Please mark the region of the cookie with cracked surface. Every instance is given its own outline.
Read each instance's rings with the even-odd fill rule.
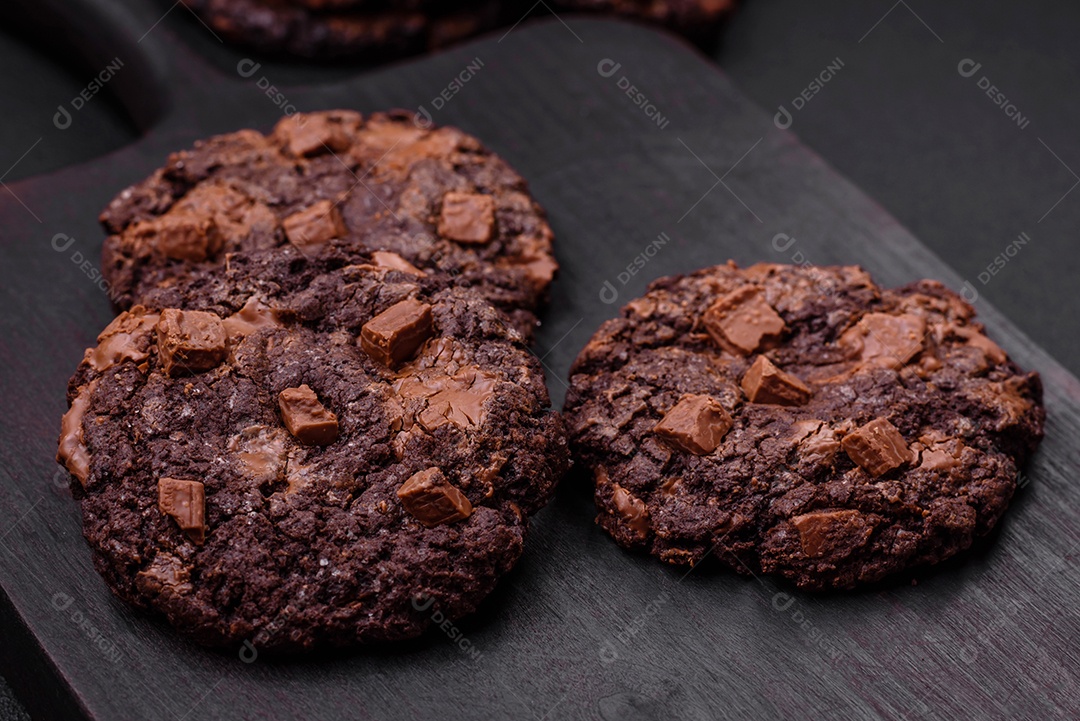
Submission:
[[[450,277],[458,285],[474,287],[511,316],[517,326],[529,334],[557,269],[552,248],[552,232],[539,205],[530,197],[525,181],[501,159],[483,147],[477,139],[451,127],[421,128],[409,112],[374,113],[365,117],[347,110],[294,115],[281,121],[268,136],[250,129],[215,137],[171,156],[163,169],[117,196],[100,216],[108,235],[104,245],[102,267],[113,301],[121,310],[146,301],[149,293],[167,287],[193,272],[226,269],[233,253],[291,246],[312,259],[328,258],[341,266],[370,251],[392,251],[426,273]]]
[[[447,46],[497,26],[502,18],[502,4],[494,0],[475,0],[444,5],[422,0],[395,0],[391,2],[348,0],[187,0],[187,4],[213,30],[229,42],[271,54],[288,54],[311,58],[349,58],[372,62],[382,62]]]
[[[778,574],[807,589],[851,588],[954,556],[991,530],[1003,515],[1016,488],[1017,472],[1042,438],[1044,416],[1039,375],[1021,371],[983,331],[971,306],[938,282],[924,280],[893,290],[881,289],[858,267],[807,268],[767,264],[740,269],[730,264],[659,280],[600,328],[574,362],[565,410],[574,455],[593,472],[599,524],[623,547],[647,550],[668,563],[687,565],[713,555],[739,572]]]
[[[451,619],[471,613],[521,555],[530,516],[546,503],[569,462],[561,417],[551,412],[541,367],[498,311],[466,288],[427,289],[408,283],[409,274],[355,267],[325,276],[314,294],[250,297],[236,314],[193,309],[131,307],[105,328],[70,382],[58,457],[70,471],[96,567],[120,598],[162,614],[177,628],[205,645],[251,643],[260,649],[290,651],[418,636],[430,623],[432,606]]]

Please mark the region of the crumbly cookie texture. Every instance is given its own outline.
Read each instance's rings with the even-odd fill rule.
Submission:
[[[1042,438],[1044,417],[1039,375],[1021,371],[983,331],[971,306],[936,281],[920,281],[895,290],[881,289],[858,267],[807,268],[766,264],[740,269],[732,263],[654,282],[648,292],[599,329],[574,362],[565,410],[574,455],[593,472],[599,524],[623,547],[643,549],[672,564],[694,564],[711,555],[741,573],[778,574],[807,589],[846,589],[951,557],[991,530],[1001,517],[1015,491],[1017,473]]]
[[[472,0],[468,2],[440,3],[429,0],[393,0],[389,2],[372,2],[368,0],[187,0],[187,4],[206,24],[227,41],[267,53],[288,54],[311,58],[349,58],[371,62],[382,62],[447,46],[495,27],[505,18],[504,3],[499,0]]]
[[[555,0],[554,7],[573,12],[585,12],[625,17],[665,26],[703,44],[715,42],[717,33],[722,23],[736,8],[737,0]]]
[[[269,136],[250,130],[215,137],[170,156],[165,167],[118,195],[100,215],[108,236],[104,244],[102,267],[113,300],[120,309],[151,302],[149,296],[196,272],[227,270],[234,253],[289,247],[311,260],[346,266],[376,250],[403,257],[405,266],[478,290],[529,335],[558,267],[552,251],[552,233],[541,208],[531,197],[523,179],[475,138],[454,128],[422,128],[410,112],[377,113],[366,116],[348,110],[293,115],[281,121]]]
[[[211,646],[250,642],[260,649],[296,650],[407,638],[423,632],[436,609],[449,619],[469,614],[518,559],[531,515],[547,502],[570,461],[562,420],[551,411],[540,364],[491,304],[464,288],[429,289],[414,283],[412,273],[367,264],[325,273],[311,292],[250,295],[238,310],[132,307],[114,320],[87,352],[68,388],[70,409],[63,419],[59,459],[71,471],[95,565],[112,589],[129,602],[158,611],[183,632]]]

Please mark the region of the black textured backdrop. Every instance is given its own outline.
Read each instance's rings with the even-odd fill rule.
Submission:
[[[794,111],[793,99],[830,65],[841,68],[792,117],[792,130],[908,227],[971,284],[1073,372],[1080,372],[1076,320],[1079,302],[1072,288],[1080,258],[1072,232],[1080,218],[1080,193],[1071,194],[1080,166],[1080,140],[1075,133],[1080,104],[1075,88],[1080,58],[1073,36],[1080,10],[1047,0],[1029,3],[967,2],[938,7],[926,2],[799,2],[795,0],[752,0],[728,28],[723,46],[714,54],[738,87],[772,114],[782,105]],[[137,134],[134,126],[104,92],[93,97],[68,130],[58,131],[52,121],[58,105],[72,100],[93,74],[56,63],[66,50],[57,39],[29,43],[9,32],[0,34],[0,57],[9,71],[0,75],[0,96],[9,100],[0,130],[0,181],[6,183],[85,160],[122,146]],[[204,37],[205,31],[180,11],[166,25],[204,48],[219,66],[228,68],[231,56]],[[341,79],[352,71],[341,67],[318,70],[267,64],[283,84],[309,81],[317,75]],[[1021,128],[978,87],[984,76],[1029,120]],[[0,718],[20,718],[21,711],[0,692]],[[1009,261],[984,283],[980,276],[1002,253]],[[629,45],[619,59],[628,73],[640,60]],[[894,716],[895,707],[862,707],[862,716]],[[967,58],[981,65],[972,77],[963,77],[957,66]],[[819,237],[807,238],[807,248],[828,242],[829,227],[821,227]],[[1066,616],[1065,639],[1075,639],[1075,616]],[[672,85],[701,83],[697,77],[671,77]],[[18,307],[19,298],[5,299],[5,314]],[[1016,685],[1020,694],[1049,691]],[[523,81],[543,85],[542,77]],[[997,698],[1004,710],[1009,699]],[[1015,243],[1022,232],[1028,242]]]

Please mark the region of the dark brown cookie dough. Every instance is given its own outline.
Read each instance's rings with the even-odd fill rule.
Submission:
[[[763,264],[740,270],[732,264],[659,280],[599,330],[574,363],[565,413],[575,455],[593,472],[599,523],[624,547],[644,549],[672,564],[694,564],[711,555],[740,572],[779,574],[808,589],[849,588],[950,557],[993,529],[1011,501],[1019,469],[1042,438],[1044,415],[1038,374],[1021,372],[983,332],[971,307],[936,281],[921,281],[896,290],[882,290],[858,267],[807,268]]]
[[[211,28],[227,41],[267,53],[285,53],[312,58],[354,58],[375,63],[444,47],[497,26],[501,19],[501,3],[496,0],[474,0],[445,4],[416,0],[398,1],[358,0],[186,0],[186,4]]]
[[[476,287],[528,334],[558,266],[552,253],[552,234],[539,205],[529,196],[525,180],[471,136],[450,127],[423,128],[409,112],[377,113],[365,117],[347,110],[296,115],[281,121],[269,136],[250,130],[215,137],[169,157],[168,164],[145,181],[123,191],[100,216],[109,236],[104,243],[102,267],[116,305],[122,309],[147,301],[148,295],[194,273],[227,269],[233,253],[291,246],[314,260],[329,258],[340,265],[373,250],[392,251],[427,273],[448,276],[458,285]]]
[[[665,26],[704,44],[713,42],[720,25],[736,7],[736,0],[555,0],[554,7],[561,10],[620,16]]]
[[[131,603],[160,612],[179,629],[205,645],[251,643],[261,649],[294,650],[414,637],[428,627],[434,608],[450,619],[470,614],[520,556],[530,516],[546,503],[569,462],[561,417],[551,411],[540,365],[491,305],[466,288],[429,289],[411,282],[411,274],[368,265],[321,274],[319,284],[303,294],[251,295],[237,312],[135,306],[115,319],[86,354],[69,386],[70,409],[63,419],[59,458],[71,471],[95,565],[113,591]]]

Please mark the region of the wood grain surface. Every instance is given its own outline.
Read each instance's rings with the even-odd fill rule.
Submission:
[[[1068,718],[1080,713],[1075,553],[1080,548],[1077,437],[1080,432],[1080,383],[981,300],[975,303],[992,336],[1022,364],[1044,373],[1049,413],[1047,436],[1000,531],[962,559],[858,593],[810,595],[771,579],[740,578],[707,562],[688,574],[618,549],[594,524],[590,492],[580,477],[569,476],[553,505],[537,516],[523,560],[476,615],[407,645],[301,659],[272,660],[246,649],[208,653],[114,599],[93,570],[64,473],[53,461],[66,380],[111,313],[104,290],[93,280],[102,238],[95,215],[118,190],[160,167],[167,153],[212,133],[272,125],[285,107],[426,108],[437,123],[453,124],[477,135],[524,174],[551,216],[563,269],[536,345],[559,405],[569,364],[594,329],[655,277],[728,260],[862,264],[886,285],[932,276],[960,289],[960,279],[877,206],[743,98],[715,68],[690,48],[666,36],[627,24],[568,17],[525,25],[433,57],[321,85],[292,86],[287,69],[249,63],[208,41],[212,57],[197,53],[170,20],[154,26],[161,8],[133,1],[103,21],[91,14],[96,2],[84,0],[88,32],[100,21],[126,39],[124,62],[152,80],[152,87],[125,88],[124,101],[140,105],[145,136],[134,145],[90,163],[11,185],[0,197],[3,419],[0,423],[0,668],[35,717],[104,719],[563,718],[625,719],[800,718]],[[109,60],[108,42],[87,56]]]

